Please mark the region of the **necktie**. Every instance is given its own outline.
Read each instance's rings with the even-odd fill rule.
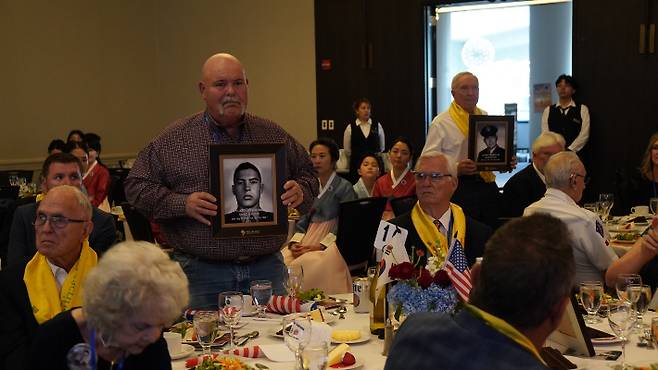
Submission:
[[[439,232],[445,236],[446,236],[446,230],[445,228],[440,221],[441,220],[435,219],[433,222],[439,231]]]

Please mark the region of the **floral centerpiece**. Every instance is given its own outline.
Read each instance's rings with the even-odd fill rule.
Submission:
[[[453,313],[459,301],[459,296],[451,281],[448,272],[443,268],[441,261],[445,260],[445,256],[429,256],[425,266],[421,266],[417,263],[405,262],[393,265],[389,271],[389,277],[398,281],[389,290],[387,297],[390,304],[396,307],[395,318],[399,320],[402,314],[406,316],[418,312],[432,312]]]

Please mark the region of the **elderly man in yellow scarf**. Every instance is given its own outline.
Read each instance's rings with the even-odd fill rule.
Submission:
[[[478,172],[474,161],[468,158],[469,115],[487,115],[487,112],[477,107],[479,96],[479,82],[476,76],[469,72],[460,72],[454,76],[451,86],[451,93],[454,99],[448,110],[435,117],[429,129],[423,153],[430,151],[438,151],[452,158],[457,164],[457,170],[459,177],[459,186],[454,196],[453,201],[461,206],[468,215],[493,227],[497,225],[499,213],[499,195],[497,186],[495,182],[495,175],[491,172]],[[516,158],[512,157],[512,166],[516,167]]]
[[[78,188],[67,185],[61,185],[50,190],[39,204],[34,222],[37,252],[22,270],[18,264],[0,272],[0,318],[4,324],[0,326],[0,368],[15,369],[22,369],[26,362],[25,355],[31,338],[39,325],[61,312],[81,305],[81,286],[85,276],[97,264],[97,255],[90,247],[87,239],[93,227],[91,219],[92,207],[87,197]]]
[[[490,227],[466,215],[460,206],[449,201],[458,186],[457,169],[455,163],[442,153],[430,151],[421,155],[417,162],[414,172],[418,202],[411,211],[389,221],[408,230],[408,234],[405,245],[414,262],[418,261],[421,266],[425,265],[429,256],[436,256],[443,262],[449,249],[455,238],[460,241],[467,259],[469,266],[473,265],[477,257],[482,256],[485,244],[492,232]]]

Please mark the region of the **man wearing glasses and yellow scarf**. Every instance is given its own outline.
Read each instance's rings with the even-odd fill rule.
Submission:
[[[67,185],[61,185],[50,190],[39,204],[34,222],[37,252],[22,270],[19,266],[12,266],[0,273],[0,284],[3,288],[0,294],[0,318],[4,323],[0,328],[0,368],[22,369],[27,362],[25,357],[31,338],[39,325],[61,312],[81,305],[81,289],[85,276],[97,264],[97,255],[90,247],[87,239],[93,227],[91,219],[92,207],[87,197],[78,188]]]

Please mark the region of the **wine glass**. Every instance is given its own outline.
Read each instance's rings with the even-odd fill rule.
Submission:
[[[649,205],[651,211],[655,216],[658,210],[658,198],[654,197],[655,198],[650,198]]]
[[[630,335],[631,330],[637,320],[637,316],[631,305],[624,302],[616,306],[608,305],[609,312],[607,316],[609,325],[615,334],[621,341],[622,353],[621,357],[622,369],[626,369],[625,356],[625,345]]]
[[[639,298],[640,289],[642,282],[640,275],[636,274],[621,274],[617,276],[615,286],[618,298],[628,304],[631,305],[636,302]],[[634,289],[629,289],[629,287],[634,287]]]
[[[609,216],[610,211],[614,203],[614,195],[611,193],[603,193],[599,195],[599,206],[601,210],[604,223],[605,221],[606,223]]]
[[[199,311],[194,314],[193,320],[193,324],[196,334],[198,343],[201,345],[204,355],[211,355],[211,344],[215,341],[217,333],[219,317],[217,311]]]
[[[244,305],[243,294],[237,291],[227,291],[219,294],[218,300],[220,312],[224,323],[230,330],[230,352],[232,354],[235,346],[234,341],[234,331],[241,318],[242,310]]]
[[[288,266],[287,271],[288,277],[286,283],[286,287],[288,294],[290,298],[295,298],[301,289],[303,281],[303,270],[302,266]]]
[[[603,295],[603,287],[601,281],[585,281],[580,283],[580,296],[581,302],[588,314],[586,322],[589,324],[593,324],[597,323],[596,314],[600,307]]]
[[[272,296],[273,292],[272,286],[272,282],[268,280],[257,280],[251,282],[250,291],[252,298],[258,309],[258,313],[257,317],[263,318],[266,317],[265,312],[266,307],[270,300]]]
[[[649,303],[652,296],[651,287],[647,285],[641,285],[640,289],[640,293],[637,302],[636,301],[637,319],[638,321],[635,328],[644,329],[645,325],[643,323],[643,315],[647,312]]]
[[[283,318],[283,334],[284,340],[289,349],[295,353],[295,370],[304,370],[301,354],[303,350],[309,343],[311,339],[312,324],[309,316],[301,317],[294,315],[290,315]]]

